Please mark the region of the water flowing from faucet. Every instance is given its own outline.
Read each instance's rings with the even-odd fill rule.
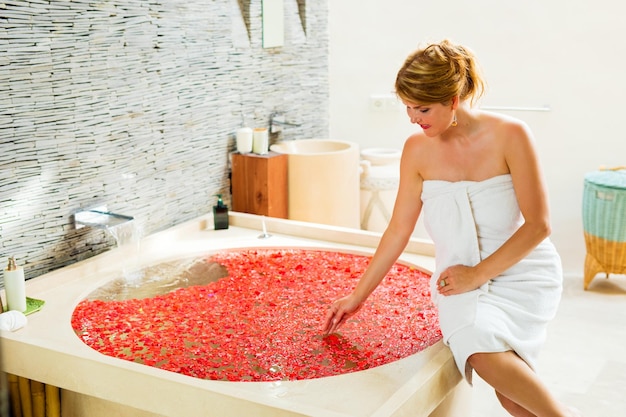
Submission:
[[[115,239],[117,248],[128,252],[128,256],[124,256],[124,263],[122,266],[122,273],[125,279],[130,282],[137,280],[142,274],[140,266],[140,243],[141,239],[139,227],[134,220],[124,222],[109,226],[105,228],[110,235]]]

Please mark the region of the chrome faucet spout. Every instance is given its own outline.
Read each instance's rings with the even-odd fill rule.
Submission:
[[[134,220],[134,217],[113,213],[107,210],[106,205],[82,210],[74,213],[74,223],[76,230],[87,226],[90,227],[105,229],[109,229],[124,223]]]
[[[270,115],[270,133],[277,133],[281,131],[283,126],[299,127],[301,124],[289,122],[286,121],[284,114],[276,112]]]

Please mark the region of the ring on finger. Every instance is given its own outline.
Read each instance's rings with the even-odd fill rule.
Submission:
[[[441,279],[439,283],[439,286],[443,288],[444,287],[448,284],[446,283],[445,279],[446,278],[442,279]]]

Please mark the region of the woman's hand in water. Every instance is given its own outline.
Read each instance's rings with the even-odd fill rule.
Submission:
[[[323,330],[326,335],[335,332],[346,320],[357,312],[362,306],[362,301],[357,299],[357,297],[352,294],[350,295],[336,300],[331,306],[326,316]]]

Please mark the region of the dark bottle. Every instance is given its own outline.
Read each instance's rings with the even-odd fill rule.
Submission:
[[[217,205],[213,206],[214,228],[216,230],[225,229],[229,229],[229,223],[228,206],[224,204],[221,194],[218,194]]]

